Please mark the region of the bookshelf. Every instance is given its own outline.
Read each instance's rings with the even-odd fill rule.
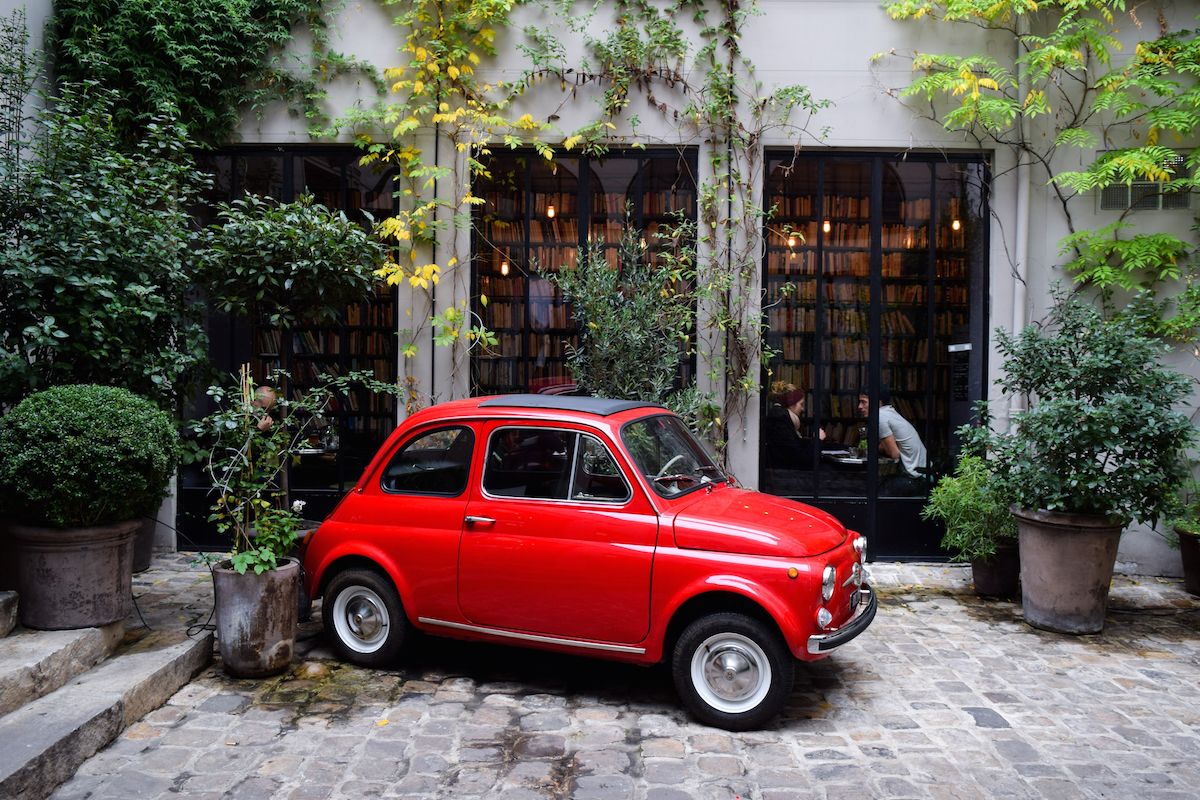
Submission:
[[[553,284],[538,275],[535,267],[553,271],[576,268],[579,250],[597,242],[611,267],[617,266],[617,245],[628,221],[643,231],[652,258],[657,256],[654,234],[678,212],[695,217],[695,153],[640,151],[595,157],[562,157],[551,164],[538,156],[520,152],[494,153],[489,164],[489,177],[478,181],[473,192],[485,201],[473,211],[473,311],[497,337],[499,343],[489,350],[472,352],[472,394],[567,391],[574,387],[566,356],[578,341],[570,310]]]
[[[986,217],[979,192],[986,171],[980,159],[949,160],[910,154],[901,160],[880,155],[795,157],[790,154],[770,161],[765,198],[773,213],[768,225],[764,261],[764,318],[768,328],[767,342],[777,353],[770,366],[770,382],[790,383],[808,390],[805,426],[826,431],[826,442],[855,446],[867,421],[858,413],[858,395],[867,391],[877,364],[880,384],[890,387],[893,407],[916,428],[929,452],[932,469],[952,463],[956,445],[952,431],[969,416],[949,346],[966,342],[982,351],[982,312],[976,294],[983,268]],[[819,459],[811,469],[827,474],[800,482],[783,480],[773,488],[764,441],[764,489],[804,497],[836,496],[866,497],[872,484],[863,474],[851,485]],[[981,360],[972,356],[972,374],[981,374]]]
[[[298,399],[309,389],[323,382],[323,376],[337,377],[353,372],[370,372],[378,381],[395,381],[397,356],[395,291],[382,285],[367,302],[349,306],[335,325],[295,327],[287,331],[256,324],[253,330],[254,349],[251,364],[255,378],[262,383],[275,369],[283,369],[291,378],[278,388],[287,398]],[[396,425],[395,399],[359,390],[333,400],[324,418],[315,422],[310,437],[288,469],[288,485],[292,496],[323,509],[353,485],[369,458]]]

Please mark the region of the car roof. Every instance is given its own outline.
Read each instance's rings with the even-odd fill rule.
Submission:
[[[642,401],[580,396],[539,394],[512,394],[483,398],[479,404],[479,408],[514,408],[559,410],[593,414],[601,416],[611,416],[621,412],[639,408],[663,408],[659,404]]]
[[[649,402],[566,395],[511,394],[469,398],[442,402],[421,410],[409,417],[410,422],[420,424],[433,420],[457,416],[494,418],[499,417],[525,418],[530,420],[573,419],[580,422],[590,419],[596,423],[622,423],[631,418],[639,418],[645,412],[671,413],[664,406]]]

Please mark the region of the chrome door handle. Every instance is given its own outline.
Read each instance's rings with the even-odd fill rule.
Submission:
[[[495,523],[495,519],[481,516],[473,516],[467,515],[464,520],[467,525],[473,525],[477,524],[486,525],[491,525]]]

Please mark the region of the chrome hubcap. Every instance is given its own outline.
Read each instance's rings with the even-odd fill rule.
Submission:
[[[339,594],[335,601],[333,620],[338,637],[348,648],[361,653],[369,653],[379,650],[388,636],[389,620],[387,609],[381,597],[373,591],[365,587],[358,586],[349,588]]]
[[[771,671],[769,662],[763,650],[750,638],[734,633],[722,633],[707,638],[694,652],[691,665],[692,683],[701,699],[718,710],[728,713],[739,713],[753,709],[761,703],[771,686]]]
[[[722,649],[709,652],[704,668],[705,679],[713,692],[725,700],[741,700],[754,691],[760,680],[758,667],[745,651],[735,645],[725,645]]]

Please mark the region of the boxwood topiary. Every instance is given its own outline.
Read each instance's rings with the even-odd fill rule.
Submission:
[[[111,524],[153,512],[165,495],[167,483],[178,464],[180,452],[177,431],[170,417],[148,400],[121,388],[90,385],[65,385],[28,396],[0,420],[0,480],[8,517],[29,524],[63,528]]]

